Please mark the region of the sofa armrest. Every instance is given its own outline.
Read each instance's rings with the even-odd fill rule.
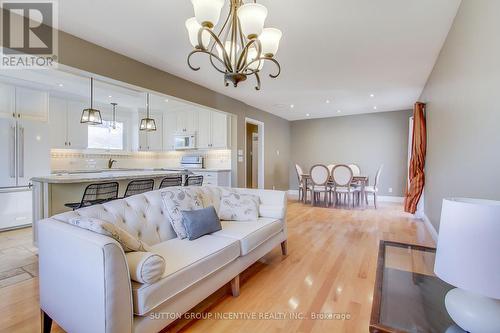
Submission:
[[[39,269],[40,307],[46,313],[64,329],[69,332],[99,332],[106,333],[131,332],[133,323],[133,310],[130,278],[126,259],[122,248],[117,242],[109,237],[86,230],[52,219],[45,219],[38,222]]]

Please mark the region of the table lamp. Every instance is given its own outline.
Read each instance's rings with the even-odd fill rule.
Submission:
[[[500,201],[462,198],[450,198],[443,201],[434,271],[438,277],[457,288],[451,290],[446,294],[445,301],[446,308],[451,318],[464,330],[474,333],[500,332]]]

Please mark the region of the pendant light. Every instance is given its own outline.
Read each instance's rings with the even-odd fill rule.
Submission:
[[[100,111],[96,109],[93,108],[93,79],[91,76],[90,81],[90,108],[84,109],[82,113],[80,123],[86,123],[92,125],[97,125],[102,124],[102,120]]]
[[[156,124],[154,119],[150,118],[150,103],[149,98],[150,100],[150,95],[151,94],[147,93],[146,112],[146,118],[141,119],[140,126],[139,130],[144,131],[156,131]]]
[[[113,105],[112,106],[112,123],[110,129],[111,132],[115,132],[116,130],[116,107],[118,104],[114,102],[113,102],[109,104]]]

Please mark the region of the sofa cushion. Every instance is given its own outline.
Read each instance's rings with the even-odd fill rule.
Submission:
[[[152,246],[152,252],[159,254],[166,260],[166,266],[164,274],[160,280],[152,284],[147,285],[133,282],[132,289],[134,308],[134,313],[138,315],[144,315],[162,303],[196,283],[236,259],[240,253],[240,247],[236,239],[225,237],[218,237],[210,235],[206,235],[192,241],[176,238]]]
[[[258,218],[259,214],[259,197],[256,195],[243,193],[239,193],[238,191],[230,189],[223,189],[222,192],[219,213],[219,217],[221,220],[236,221],[252,221]]]
[[[205,208],[196,210],[188,211],[182,211],[183,219],[183,223],[187,233],[189,240],[194,240],[204,235],[210,234],[217,231],[221,230],[221,225],[215,209],[213,206]]]
[[[255,221],[239,222],[241,221],[236,222],[226,221],[221,222],[222,226],[222,230],[211,234],[215,236],[231,238],[239,241],[241,255],[246,255],[268,239],[280,232],[283,228],[283,224],[282,220],[271,218],[259,218]]]
[[[199,196],[198,192],[188,187],[184,188],[175,187],[177,188],[167,188],[162,190],[161,194],[163,198],[164,204],[169,214],[171,224],[179,239],[187,238],[187,233],[182,221],[183,220],[182,211],[194,210],[203,208],[202,201]]]
[[[129,269],[130,276],[132,280],[142,283],[153,283],[157,281],[162,277],[165,270],[165,261],[163,257],[155,253],[147,252],[126,252],[126,257]]]

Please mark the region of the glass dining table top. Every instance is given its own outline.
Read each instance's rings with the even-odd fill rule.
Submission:
[[[379,254],[370,325],[370,332],[401,332],[458,333],[464,331],[454,324],[447,312],[444,301],[446,293],[454,287],[439,279],[433,271],[435,256],[435,248],[385,241],[380,241]]]

